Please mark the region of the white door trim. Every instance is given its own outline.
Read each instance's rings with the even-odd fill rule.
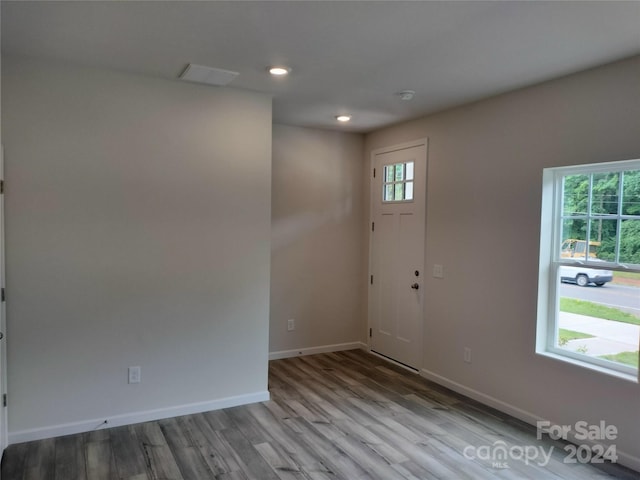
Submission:
[[[0,300],[0,331],[3,337],[0,341],[0,446],[0,458],[5,448],[8,446],[8,408],[3,405],[4,397],[7,393],[7,364],[6,331],[6,302]],[[4,187],[4,146],[0,144],[0,182],[2,182],[3,189],[0,193],[0,288],[5,288],[5,242]]]
[[[425,146],[425,166],[426,170],[425,187],[425,203],[428,195],[428,137],[389,146],[378,148],[371,151],[369,162],[369,174],[368,178],[370,191],[369,208],[369,221],[368,226],[369,236],[367,292],[367,321],[366,342],[369,352],[371,352],[372,344],[372,340],[371,333],[374,326],[371,313],[373,300],[372,296],[371,281],[373,273],[373,244],[372,225],[374,221],[374,212],[373,203],[376,198],[376,192],[373,187],[374,172],[376,157],[378,155],[421,146]],[[426,237],[427,215],[427,208],[425,208],[425,254],[423,260],[422,271],[426,273],[425,267],[426,263]],[[424,344],[424,303],[423,301],[422,321],[422,336],[420,340],[423,348]],[[382,356],[380,357],[392,361],[394,360],[387,357]],[[408,368],[403,364],[393,361],[399,365]],[[418,368],[422,368],[423,361]]]

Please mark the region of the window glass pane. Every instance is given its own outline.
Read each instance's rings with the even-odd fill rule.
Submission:
[[[414,178],[414,162],[408,162],[404,165],[406,165],[406,179],[409,180],[413,180]]]
[[[384,177],[386,182],[392,182],[394,178],[394,167],[393,165],[389,165],[384,167]]]
[[[384,167],[383,196],[383,201],[388,202],[411,200],[413,199],[413,192],[414,166],[414,162],[408,162],[406,163],[400,163],[392,165],[388,165]]]
[[[622,220],[620,232],[620,252],[619,261],[623,263],[640,265],[640,220]],[[638,301],[640,304],[640,289],[638,295]]]
[[[640,170],[633,171],[628,171],[623,173],[623,186],[622,213],[624,215],[640,215]]]
[[[395,167],[395,180],[398,181],[402,181],[404,178],[404,164],[396,164]]]
[[[395,195],[394,200],[399,201],[399,200],[403,200],[403,188],[404,184],[402,183],[398,183],[394,185],[395,189]]]
[[[593,178],[591,202],[591,210],[592,214],[618,214],[619,173],[607,173],[605,174],[594,174]]]
[[[591,220],[589,257],[590,259],[597,258],[603,260],[614,262],[616,257],[616,251],[617,233],[618,221],[616,220],[594,218]]]
[[[405,185],[405,199],[408,200],[412,200],[413,198],[413,183],[412,181],[408,181]]]
[[[570,175],[563,178],[563,215],[569,216],[574,215],[586,215],[588,211],[589,175]]]
[[[563,258],[586,259],[586,229],[587,221],[580,219],[565,219],[562,223],[562,241],[560,256]]]
[[[615,276],[618,272],[588,268],[581,266],[561,266],[559,292],[560,296],[556,332],[556,347],[601,361],[606,360],[618,365],[638,367],[638,329],[637,325],[640,320],[640,287],[620,286]],[[640,282],[640,274],[630,274],[638,279],[625,279],[631,282]],[[618,295],[620,291],[631,290],[631,295]]]
[[[384,201],[393,201],[393,184],[386,184],[384,187]]]

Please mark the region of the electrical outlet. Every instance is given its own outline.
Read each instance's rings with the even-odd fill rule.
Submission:
[[[433,277],[436,278],[444,278],[443,265],[438,264],[434,264],[433,269]]]
[[[289,319],[287,323],[287,330],[290,331],[294,331],[295,329],[295,319]]]
[[[140,383],[141,381],[141,367],[139,366],[133,366],[128,368],[128,382],[129,384],[133,384]]]
[[[464,356],[463,354],[464,362],[467,363],[472,363],[471,354],[471,350],[469,347],[465,347],[464,350]]]

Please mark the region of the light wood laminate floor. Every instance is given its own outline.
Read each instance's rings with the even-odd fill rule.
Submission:
[[[91,480],[112,479],[135,480],[183,480],[198,479],[243,480],[356,480],[379,479],[392,480],[415,479],[558,479],[581,480],[610,478],[639,479],[640,474],[616,465],[564,464],[563,444],[536,440],[535,428],[436,385],[364,351],[355,350],[280,360],[270,362],[269,384],[272,400],[268,402],[46,440],[13,445],[6,450],[2,463],[2,480]],[[463,454],[477,452],[476,447],[494,446],[504,441],[507,448],[525,446],[553,448],[553,454],[547,466],[510,459],[506,460],[508,468],[496,468],[490,460],[468,459]]]

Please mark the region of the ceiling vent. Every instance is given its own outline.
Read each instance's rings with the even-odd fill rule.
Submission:
[[[194,64],[189,64],[182,74],[180,75],[180,79],[191,82],[217,86],[225,86],[232,82],[233,80],[239,73],[231,71]]]

